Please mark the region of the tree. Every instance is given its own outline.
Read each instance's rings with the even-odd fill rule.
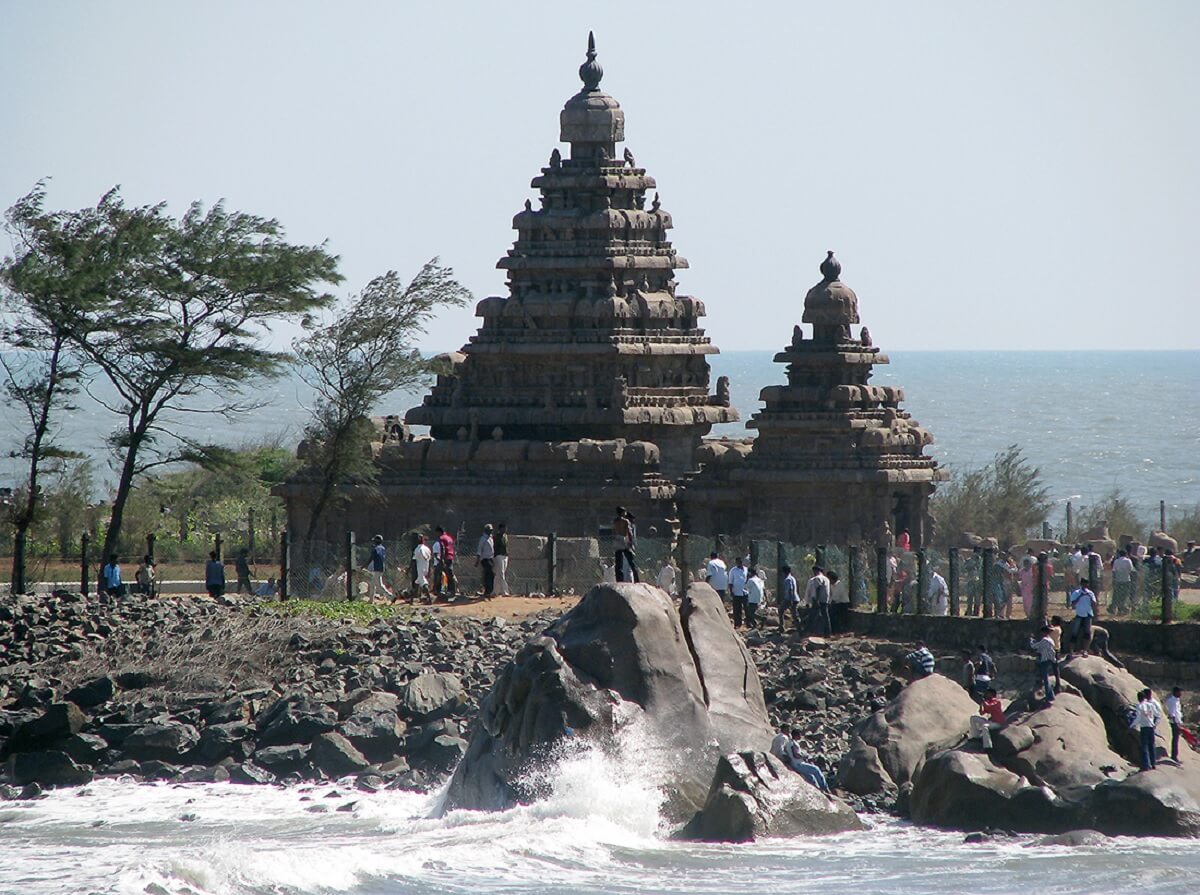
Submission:
[[[1079,514],[1074,521],[1078,532],[1084,532],[1105,522],[1113,539],[1118,539],[1124,534],[1138,540],[1144,539],[1144,533],[1150,529],[1139,516],[1137,511],[1127,497],[1118,489],[1113,489],[1100,500],[1081,509]]]
[[[421,386],[440,369],[438,360],[423,356],[415,345],[430,319],[441,307],[466,305],[471,295],[435,257],[405,287],[394,270],[374,279],[334,320],[294,343],[298,373],[316,394],[305,436],[308,443],[307,464],[315,477],[317,490],[304,540],[311,544],[324,513],[334,505],[339,484],[350,481],[369,485],[377,474],[368,447],[374,430],[368,417],[380,399],[393,391]]]
[[[1051,505],[1038,468],[1030,464],[1016,444],[994,456],[990,464],[953,475],[949,483],[940,487],[934,496],[932,508],[937,520],[937,530],[942,546],[953,546],[963,532],[970,531],[983,536],[995,536],[1004,546],[1016,543],[1043,521]]]
[[[42,506],[42,479],[48,468],[83,455],[65,447],[56,440],[58,416],[69,410],[83,374],[82,357],[68,340],[63,323],[70,308],[90,303],[97,244],[86,228],[72,233],[75,251],[59,253],[50,267],[37,264],[32,253],[37,233],[28,223],[44,197],[44,184],[38,186],[6,212],[5,227],[17,251],[0,265],[0,367],[3,371],[3,392],[28,425],[15,455],[26,462],[25,478],[10,511],[13,530],[12,593],[23,593],[26,588],[26,563],[28,532],[37,520]]]
[[[156,467],[187,460],[206,463],[225,454],[180,429],[180,415],[205,414],[225,421],[253,407],[244,391],[261,378],[278,375],[287,356],[264,347],[263,338],[274,322],[302,320],[333,301],[316,287],[340,282],[336,259],[322,246],[289,245],[279,222],[228,210],[219,202],[207,211],[195,202],[179,221],[167,215],[164,204],[127,207],[114,187],[95,207],[73,212],[44,212],[43,195],[36,189],[13,209],[17,221],[27,236],[20,261],[33,312],[62,331],[68,343],[112,383],[116,398],[93,397],[122,420],[109,439],[119,473],[103,550],[112,553],[119,543],[126,504],[137,478]],[[81,241],[93,258],[84,299],[66,304],[62,318],[48,314],[46,305],[66,279],[62,273],[80,251]]]

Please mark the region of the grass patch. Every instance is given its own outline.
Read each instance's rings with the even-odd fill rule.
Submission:
[[[383,604],[360,601],[322,601],[302,599],[298,600],[274,601],[258,604],[258,608],[265,612],[273,613],[289,617],[306,618],[320,618],[338,621],[344,620],[367,623],[380,619],[411,619],[419,613],[413,607],[405,605]]]
[[[1182,622],[1200,622],[1200,604],[1185,603],[1177,600],[1174,605],[1174,620]],[[1151,621],[1157,621],[1161,619],[1161,611],[1162,603],[1160,598],[1137,608],[1131,618],[1138,620]]]

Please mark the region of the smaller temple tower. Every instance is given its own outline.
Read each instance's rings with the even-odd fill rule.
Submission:
[[[923,453],[934,438],[901,409],[902,388],[869,384],[874,366],[890,362],[873,344],[865,326],[855,338],[850,327],[859,323],[857,294],[840,280],[841,266],[831,250],[820,266],[822,278],[805,296],[802,323],[812,325],[811,339],[797,324],[790,344],[775,356],[775,362],[786,364],[786,384],[765,387],[759,395],[764,407],[746,423],[759,433],[749,447],[738,443],[710,453],[711,465],[688,482],[684,513],[685,530],[748,531],[802,543],[888,542],[900,529],[908,529],[916,546],[929,536],[928,498],[941,475],[934,460]]]

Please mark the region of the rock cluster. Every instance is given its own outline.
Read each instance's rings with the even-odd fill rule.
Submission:
[[[143,779],[258,783],[353,776],[363,788],[427,786],[451,771],[466,748],[464,733],[482,694],[492,685],[494,673],[546,620],[534,619],[518,625],[492,620],[389,619],[359,624],[265,613],[231,599],[148,600],[134,595],[116,602],[61,592],[50,596],[3,598],[0,615],[0,753],[10,796],[16,789],[83,784],[97,775],[130,775]]]

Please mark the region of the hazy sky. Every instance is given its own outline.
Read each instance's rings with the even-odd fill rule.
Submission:
[[[605,88],[625,108],[627,144],[659,184],[663,205],[675,218],[674,244],[692,265],[680,274],[680,291],[706,301],[710,336],[725,349],[775,348],[787,341],[826,248],[836,250],[876,343],[886,348],[1200,348],[1200,99],[1200,2],[621,3],[37,2],[0,1],[0,203],[6,207],[48,175],[52,207],[82,207],[118,183],[130,202],[168,201],[177,213],[193,198],[279,218],[294,241],[329,241],[352,289],[391,267],[411,276],[425,259],[440,254],[478,298],[503,293],[504,277],[493,265],[512,242],[511,218],[534,193],[528,185],[557,143],[559,109],[576,90],[588,29],[595,29]],[[432,327],[428,349],[458,348],[477,326],[471,309],[447,314]]]

